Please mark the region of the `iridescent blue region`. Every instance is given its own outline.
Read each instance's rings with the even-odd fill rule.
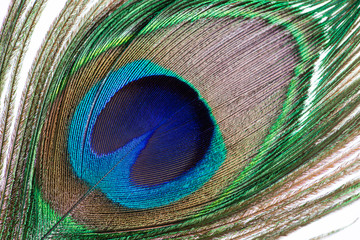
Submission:
[[[163,206],[179,200],[197,190],[207,182],[221,165],[225,157],[225,149],[220,132],[211,113],[204,100],[192,86],[175,74],[146,60],[131,63],[112,73],[103,81],[94,86],[85,96],[77,107],[70,126],[68,150],[72,167],[76,175],[91,186],[95,185],[111,200],[128,208],[145,209]]]
[[[167,182],[179,176],[193,167],[203,158],[210,144],[214,129],[214,125],[207,109],[194,90],[187,84],[174,77],[162,75],[145,77],[127,84],[116,93],[106,105],[99,115],[91,132],[91,149],[99,155],[106,155],[124,146],[132,140],[145,134],[150,134],[150,138],[138,156],[136,161],[132,167],[130,178],[133,183],[144,186],[150,186]]]

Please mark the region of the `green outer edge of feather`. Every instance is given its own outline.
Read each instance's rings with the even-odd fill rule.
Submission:
[[[212,14],[208,14],[207,17],[212,16],[210,17],[218,18],[227,16],[251,18],[260,17],[267,20],[271,23],[283,26],[292,33],[295,39],[302,48],[300,48],[300,55],[303,60],[310,56],[311,51],[309,47],[305,45],[307,36],[297,29],[298,25],[297,23],[290,23],[280,17],[275,17],[267,15],[263,13],[256,13],[251,11],[238,13],[234,10],[226,13],[213,12]],[[133,35],[127,35],[115,43],[111,42],[100,48],[100,50],[90,57],[81,59],[72,70],[72,73],[76,72],[79,68],[90,61],[101,53],[111,48],[120,46],[128,42],[133,39]],[[271,132],[265,142],[273,138],[277,133],[276,129],[284,122],[287,115],[291,109],[285,107],[287,103],[291,103],[293,99],[287,99],[284,105],[284,112],[273,127]],[[195,21],[205,16],[198,17],[200,16],[194,17],[190,15],[183,15],[181,19],[180,18],[170,22],[166,22],[168,27],[169,26],[186,20]],[[145,27],[139,34],[145,34],[149,32],[166,26],[152,23]],[[273,6],[286,8],[286,10],[290,10],[291,13],[298,14],[292,9],[288,3],[275,3],[267,1],[262,1],[262,3],[271,3]],[[292,91],[295,91],[298,85],[299,84],[294,81],[298,79],[295,77],[290,84],[288,96],[289,97],[293,96]],[[257,157],[249,164],[249,168],[252,168],[260,162],[262,158]],[[303,67],[301,63],[295,68],[295,73],[297,77],[302,73]],[[66,83],[55,91],[55,95],[62,91]],[[238,181],[244,179],[246,175],[241,175]],[[312,57],[315,61],[317,55]],[[234,3],[240,3],[237,1],[231,1]],[[254,2],[244,1],[250,4]],[[216,203],[211,207],[214,207],[218,204]],[[232,190],[232,187],[228,189]]]
[[[182,12],[176,15],[171,16],[171,21],[165,21],[165,24],[159,24],[154,21],[150,22],[146,27],[139,32],[138,35],[143,35],[156,30],[174,25],[186,21],[194,22],[200,19],[211,17],[215,18],[230,17],[243,17],[249,19],[259,17],[265,20],[269,21],[269,23],[282,26],[290,32],[294,37],[299,46],[304,46],[299,49],[300,55],[302,60],[309,59],[310,56],[313,56],[309,46],[306,46],[306,35],[299,31],[300,25],[297,23],[286,22],[286,20],[281,18],[280,16],[276,17],[261,12],[257,13],[252,9],[246,9],[247,6],[257,2],[260,5],[254,7],[259,7],[264,4],[270,4],[269,8],[272,7],[284,8],[291,13],[300,15],[293,9],[289,3],[276,3],[269,1],[239,1],[233,0],[223,6],[229,7],[230,4],[234,4],[247,3],[243,7],[246,11],[239,12],[238,6],[235,8],[225,12],[221,12],[211,9],[211,12],[207,11],[200,15],[196,14],[196,9],[185,14]],[[73,67],[71,68],[70,75],[72,75],[80,68],[107,50],[127,44],[137,35],[133,34],[129,34],[119,38],[114,37],[107,41],[104,45],[97,47],[97,49],[93,51],[90,56],[84,56],[77,60]],[[121,6],[119,10],[113,13],[98,26],[98,29],[105,27],[113,22],[111,19],[124,9],[124,15],[127,15],[126,6]],[[66,82],[65,78],[63,80],[64,84],[59,85],[58,89],[54,92],[51,103],[55,99],[56,95],[64,89]],[[302,66],[298,66],[295,70],[297,77],[301,71]],[[215,3],[223,1],[218,0]],[[116,18],[122,17],[122,14]],[[199,4],[195,7],[201,6]],[[170,19],[170,16],[166,17]],[[94,36],[90,37],[94,39]]]
[[[294,23],[288,22],[279,16],[275,17],[262,12],[256,12],[255,9],[247,9],[246,7],[251,8],[255,7],[251,4],[257,3],[256,7],[260,7],[260,5],[265,3],[271,5],[270,7],[282,8],[292,14],[302,15],[291,8],[291,5],[287,3],[276,3],[268,1],[229,1],[231,2],[219,7],[227,7],[231,4],[238,4],[245,3],[245,6],[240,6],[246,10],[239,13],[239,6],[226,12],[214,11],[211,12],[207,11],[200,15],[195,14],[196,9],[186,14],[179,14],[170,21],[165,21],[165,24],[158,24],[154,21],[149,23],[145,28],[140,31],[139,35],[143,35],[152,31],[167,27],[186,21],[196,21],[200,19],[212,17],[214,18],[231,17],[243,17],[249,19],[259,17],[265,20],[269,21],[269,23],[282,26],[290,32],[294,37],[299,46],[303,46],[299,50],[300,55],[302,60],[308,59],[310,55],[314,59],[318,57],[316,56],[311,55],[311,48],[306,45],[306,34],[298,30],[301,26],[295,22]],[[77,61],[73,68],[71,70],[70,75],[75,73],[81,67],[98,56],[103,52],[116,47],[127,44],[134,38],[135,34],[130,34],[124,36],[116,41],[111,40],[111,41],[102,46],[97,48],[91,56],[83,57]],[[298,87],[296,82],[297,78],[302,72],[303,68],[303,64],[299,64],[295,70],[296,77],[292,80],[290,84],[288,97],[293,95],[290,93]],[[41,191],[36,187],[34,196],[38,203],[50,209],[50,205],[45,202],[41,199]],[[57,89],[53,93],[50,102],[50,104],[65,87],[67,78],[66,76]],[[285,119],[285,117],[290,110],[290,108],[284,107],[284,112],[279,118],[277,122],[272,129],[277,129]],[[221,205],[219,201],[218,200],[199,214],[194,216],[196,218],[201,216],[209,210],[209,208],[213,210]],[[250,162],[248,168],[252,168],[258,164],[261,160],[261,158],[257,157]],[[81,225],[68,216],[63,221],[72,226],[74,224]],[[119,8],[119,10],[111,14],[108,19],[110,19],[116,14],[129,5],[126,5]],[[229,192],[233,189],[234,185],[231,185],[220,199],[225,198]],[[51,210],[51,215],[58,219],[61,217],[58,214]],[[273,133],[268,136],[267,141],[277,134],[276,131],[272,131]],[[100,28],[104,25],[109,24],[107,19],[97,27]],[[287,99],[284,106],[287,106],[286,103],[291,103],[294,99]],[[243,180],[246,176],[242,174],[237,181]],[[82,227],[82,231],[88,228]],[[122,236],[125,233],[118,233]],[[243,172],[248,172],[246,168]],[[222,2],[219,0],[214,3]],[[92,230],[86,230],[87,233]],[[39,139],[35,139],[36,143]]]
[[[34,191],[33,195],[35,204],[37,206],[43,206],[38,210],[37,214],[42,216],[46,216],[46,218],[51,220],[53,221],[45,221],[41,222],[35,221],[37,225],[31,225],[32,229],[43,229],[45,233],[49,228],[59,220],[61,219],[61,216],[54,211],[48,203],[43,200],[41,191],[38,187],[34,187]],[[71,232],[75,231],[84,233],[88,233],[93,232],[85,226],[75,221],[69,216],[62,221],[62,224],[66,224],[70,231]],[[44,223],[48,223],[45,226]],[[37,236],[37,233],[33,235]]]

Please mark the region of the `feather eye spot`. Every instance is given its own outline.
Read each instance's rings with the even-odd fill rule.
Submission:
[[[113,202],[129,208],[146,209],[168,205],[181,199],[197,190],[210,180],[225,159],[226,151],[219,128],[206,102],[193,87],[174,73],[147,60],[141,60],[130,63],[114,72],[91,88],[79,103],[70,124],[68,146],[69,158],[72,170],[78,178],[89,186],[98,188]],[[159,201],[160,194],[163,198]]]
[[[135,185],[150,186],[167,182],[179,176],[193,167],[203,158],[210,144],[214,129],[214,125],[207,108],[198,95],[189,85],[174,77],[162,75],[144,77],[138,80],[130,82],[118,91],[105,106],[98,116],[91,133],[91,148],[98,155],[106,155],[124,146],[133,139],[146,134],[151,134],[145,146],[141,151],[132,167],[130,175],[131,180]]]

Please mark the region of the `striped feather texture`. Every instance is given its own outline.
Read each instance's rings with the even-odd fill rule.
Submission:
[[[38,32],[40,19],[48,13],[47,1],[13,0],[0,34],[0,146],[1,192],[0,239],[276,239],[359,199],[359,100],[360,0],[319,1],[295,0],[291,1],[249,0],[86,0],[66,1],[42,41],[32,42]]]

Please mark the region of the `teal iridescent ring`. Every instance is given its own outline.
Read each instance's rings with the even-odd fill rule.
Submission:
[[[68,149],[72,168],[76,175],[90,186],[99,188],[110,200],[127,208],[140,209],[148,209],[168,205],[183,198],[199,189],[212,177],[222,164],[226,156],[225,146],[219,129],[205,101],[193,87],[174,73],[159,66],[147,60],[139,60],[131,63],[109,74],[107,78],[93,86],[80,102],[71,121],[69,133]]]

